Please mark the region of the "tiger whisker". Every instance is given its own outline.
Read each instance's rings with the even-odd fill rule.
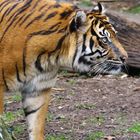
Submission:
[[[125,69],[127,74],[129,74],[129,70],[127,69],[129,69],[127,65],[124,63],[124,65],[123,65]]]
[[[97,75],[101,73],[102,69],[103,64],[104,66],[104,62],[104,61],[97,64],[91,69],[91,74],[93,72]]]

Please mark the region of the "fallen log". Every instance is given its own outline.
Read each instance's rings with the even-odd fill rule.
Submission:
[[[128,67],[128,71],[130,75],[139,75],[140,73],[140,25],[139,25],[135,23],[129,22],[126,20],[122,18],[117,15],[111,14],[107,14],[110,18],[111,21],[115,28],[118,32],[118,37],[120,41],[121,42],[128,53],[128,59],[127,63]]]

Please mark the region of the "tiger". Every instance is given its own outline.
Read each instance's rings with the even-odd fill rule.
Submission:
[[[44,133],[45,117],[48,110],[48,106],[50,99],[51,91],[54,86],[57,79],[57,75],[60,68],[69,68],[76,72],[88,74],[88,73],[97,75],[100,74],[118,74],[122,73],[128,57],[127,53],[117,38],[117,32],[110,22],[108,17],[105,13],[105,9],[103,5],[99,3],[90,10],[83,10],[76,6],[70,3],[53,1],[54,0],[1,0],[0,3],[0,114],[2,115],[4,108],[4,93],[10,93],[18,91],[21,93],[24,113],[27,121],[28,126],[29,140],[44,140]]]

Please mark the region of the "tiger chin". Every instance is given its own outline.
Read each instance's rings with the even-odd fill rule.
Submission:
[[[60,67],[68,67],[81,73],[108,74],[118,74],[123,71],[122,67],[124,67],[128,55],[116,37],[116,31],[109,21],[109,18],[104,13],[104,7],[99,3],[90,11],[84,11],[71,4],[65,3],[58,3],[54,1],[46,0],[26,0],[22,1],[14,0],[1,0],[0,5],[0,78],[0,112],[2,115],[3,109],[3,103],[4,93],[9,92],[21,91],[23,107],[28,126],[29,140],[44,140],[44,132],[45,118],[50,98],[51,89],[55,84],[58,71]]]

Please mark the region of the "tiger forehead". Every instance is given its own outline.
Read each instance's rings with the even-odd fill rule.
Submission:
[[[106,26],[108,28],[112,27],[112,26],[109,21],[109,18],[106,16],[101,14],[89,13],[88,12],[87,17],[91,20],[96,24],[100,24],[100,26]]]
[[[99,14],[92,12],[91,13],[87,13],[87,17],[91,19],[95,18],[100,20],[109,22],[109,18],[105,15],[103,14]]]
[[[88,13],[87,16],[89,19],[94,20],[91,22],[93,22],[92,27],[95,28],[93,27],[95,24],[95,27],[98,23],[99,24],[99,28],[103,27],[107,29],[110,33],[114,34],[115,30],[111,23],[110,23],[109,19],[110,18],[105,15],[93,13]]]

